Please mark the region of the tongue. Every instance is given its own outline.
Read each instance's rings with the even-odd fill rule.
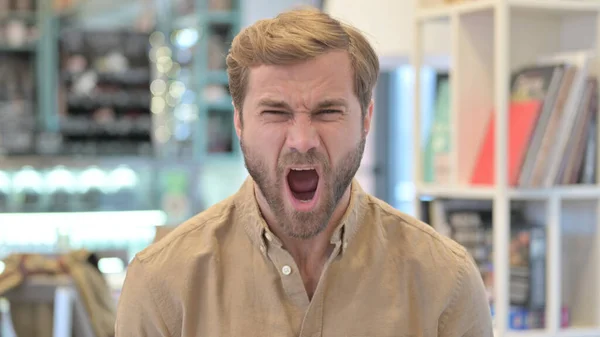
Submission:
[[[291,170],[288,176],[288,181],[291,191],[296,193],[313,192],[315,191],[318,185],[318,180],[319,178],[315,170],[305,170],[301,171]]]

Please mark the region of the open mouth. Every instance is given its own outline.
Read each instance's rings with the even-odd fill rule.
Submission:
[[[315,168],[291,168],[288,173],[287,180],[290,191],[293,197],[300,202],[310,202],[315,197],[319,181],[319,176]]]

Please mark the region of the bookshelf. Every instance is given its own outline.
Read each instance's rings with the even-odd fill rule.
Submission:
[[[412,64],[414,68],[414,130],[423,130],[424,114],[431,114],[436,120],[438,111],[424,111],[420,98],[420,73],[429,66],[449,74],[445,104],[438,105],[446,124],[433,124],[427,127],[428,132],[444,135],[443,142],[437,144],[419,131],[414,136],[415,215],[432,223],[447,224],[453,222],[448,216],[452,202],[459,201],[471,208],[473,215],[477,207],[490,210],[492,283],[491,294],[496,336],[600,336],[600,225],[600,186],[598,182],[598,145],[589,145],[595,154],[589,162],[596,176],[591,179],[557,183],[560,179],[550,176],[552,169],[544,168],[544,183],[530,184],[515,182],[514,173],[508,166],[513,160],[514,121],[513,76],[532,66],[538,67],[551,58],[555,61],[561,55],[587,52],[589,57],[586,76],[598,77],[598,58],[600,43],[600,3],[594,1],[538,0],[482,0],[446,3],[433,0],[421,0],[417,5],[414,18]],[[532,317],[516,311],[511,295],[515,296],[513,237],[517,232],[513,213],[519,211],[528,222],[544,230],[544,238],[539,241],[543,250],[542,269],[544,303],[538,318],[543,323],[515,326],[515,319],[528,320]],[[433,56],[426,53],[424,33],[429,25],[446,25],[447,38],[451,43],[447,55],[435,55],[437,65],[428,64]],[[488,167],[492,173],[489,184],[475,183],[473,177],[484,149],[486,143],[492,159]],[[562,141],[569,145],[577,133],[567,134],[556,132],[549,142],[553,149],[562,149],[565,157],[571,153],[555,144]],[[579,111],[584,94],[577,100],[568,96],[561,111]],[[588,88],[582,83],[580,91],[589,90],[591,97],[598,97],[597,86]],[[444,155],[431,158],[429,145]],[[592,138],[597,136],[597,129],[587,132]],[[435,205],[427,209],[421,206],[425,202]],[[597,117],[590,117],[590,125],[596,123]],[[590,115],[598,116],[597,106]],[[439,64],[448,64],[447,68],[440,69]],[[530,285],[530,293],[539,290]],[[527,137],[527,147],[534,133]],[[584,68],[576,65],[577,72]],[[579,104],[569,104],[569,99]],[[521,162],[519,170],[526,166]]]

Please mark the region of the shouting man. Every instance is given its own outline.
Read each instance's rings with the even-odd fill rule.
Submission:
[[[240,32],[234,40],[227,58],[230,90],[235,110],[235,127],[250,176],[236,194],[190,219],[161,240],[138,254],[130,265],[119,303],[116,327],[117,337],[286,336],[292,337],[339,336],[492,337],[490,309],[479,271],[464,249],[426,225],[364,192],[354,178],[361,161],[373,114],[372,92],[379,73],[378,57],[363,35],[356,30],[317,10],[296,9],[256,23]]]

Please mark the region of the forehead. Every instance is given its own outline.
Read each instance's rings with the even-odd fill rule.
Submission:
[[[322,99],[343,98],[357,101],[354,92],[353,72],[349,55],[344,51],[333,51],[309,60],[290,65],[262,65],[250,69],[248,83],[244,105],[256,105],[261,99],[270,98],[288,101],[292,105],[300,104],[305,105],[315,104]]]

